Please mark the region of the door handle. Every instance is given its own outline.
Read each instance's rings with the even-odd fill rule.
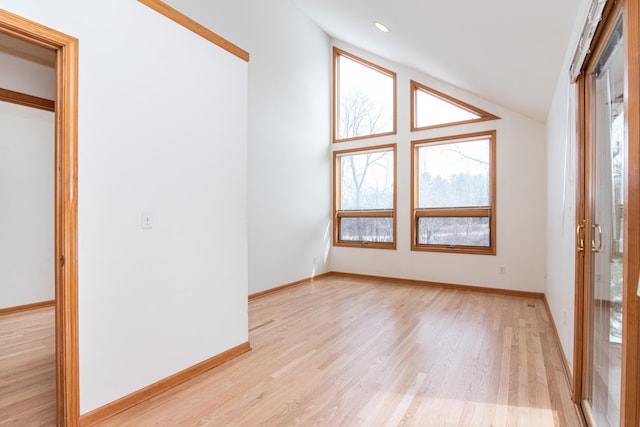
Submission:
[[[578,225],[576,228],[576,243],[577,251],[582,253],[585,249],[585,245],[584,236],[581,237],[581,230],[584,231],[585,224],[585,220],[582,220],[582,225]]]
[[[603,241],[602,236],[602,229],[600,225],[598,224],[593,224],[592,226],[593,232],[593,236],[591,242],[591,248],[592,252],[596,253],[600,253],[602,250]],[[597,230],[598,240],[598,244],[596,248],[596,232]]]

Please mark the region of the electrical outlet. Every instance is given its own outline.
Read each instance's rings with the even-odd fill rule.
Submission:
[[[317,263],[317,259],[315,256],[313,259],[313,265],[316,265]]]
[[[566,326],[567,324],[568,317],[568,313],[566,309],[563,312],[563,325]]]
[[[506,274],[506,267],[504,266],[500,266],[499,269],[499,274],[503,274],[502,275]]]

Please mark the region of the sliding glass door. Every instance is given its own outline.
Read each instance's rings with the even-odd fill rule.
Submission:
[[[587,299],[587,336],[585,409],[597,426],[620,426],[621,360],[623,297],[622,287],[623,279],[624,247],[623,243],[624,215],[625,140],[624,123],[624,59],[622,20],[619,16],[597,58],[587,73],[588,109],[590,114],[587,151],[589,159],[587,187],[591,202],[587,210],[586,233],[590,237],[586,246],[589,270],[584,277],[588,279],[585,295]]]
[[[640,304],[639,291],[640,252],[640,0],[609,0],[590,50],[590,55],[579,79],[580,97],[580,129],[577,247],[577,275],[576,362],[574,374],[575,401],[580,403],[589,426],[640,426]]]

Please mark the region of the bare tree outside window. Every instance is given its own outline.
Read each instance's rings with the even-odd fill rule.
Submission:
[[[494,229],[495,225],[494,207],[495,177],[493,161],[495,154],[494,144],[495,132],[489,132],[413,142],[413,153],[416,166],[416,188],[414,188],[414,239],[412,249],[448,251],[462,247],[471,253],[495,253]]]
[[[337,141],[369,136],[388,134],[395,132],[395,73],[351,55],[336,48],[334,53],[336,72],[337,97],[335,107],[336,113],[335,117],[337,132],[335,137]]]
[[[339,156],[340,180],[340,190],[339,211],[344,212],[350,212],[354,214],[339,219],[339,236],[340,240],[364,242],[393,242],[393,216],[371,216],[370,212],[375,211],[379,214],[382,210],[392,213],[394,208],[394,152],[387,148],[382,151],[374,151],[352,152]]]
[[[385,110],[385,106],[373,103],[360,86],[353,86],[348,89],[346,94],[340,98],[340,135],[341,139],[347,139],[363,135],[373,135],[384,132],[390,125],[392,118]]]
[[[343,155],[341,163],[342,168],[341,199],[341,210],[349,210],[353,211],[368,210],[393,209],[393,151],[384,151],[382,152],[370,152],[363,154]]]
[[[478,141],[442,144],[420,147],[418,153],[420,166],[418,208],[461,208],[484,207],[489,205],[489,157],[488,141]],[[427,244],[439,244],[475,246],[489,246],[489,224],[487,218],[459,217],[429,217],[418,220],[418,243]]]
[[[371,247],[391,249],[395,248],[395,144],[334,152],[335,162],[336,195],[335,206],[336,212],[335,221],[335,244],[350,246],[360,245]]]

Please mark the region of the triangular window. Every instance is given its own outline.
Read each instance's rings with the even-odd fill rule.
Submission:
[[[499,119],[499,117],[430,88],[414,81],[411,81],[411,97],[412,117],[411,130],[413,131],[453,125]]]

